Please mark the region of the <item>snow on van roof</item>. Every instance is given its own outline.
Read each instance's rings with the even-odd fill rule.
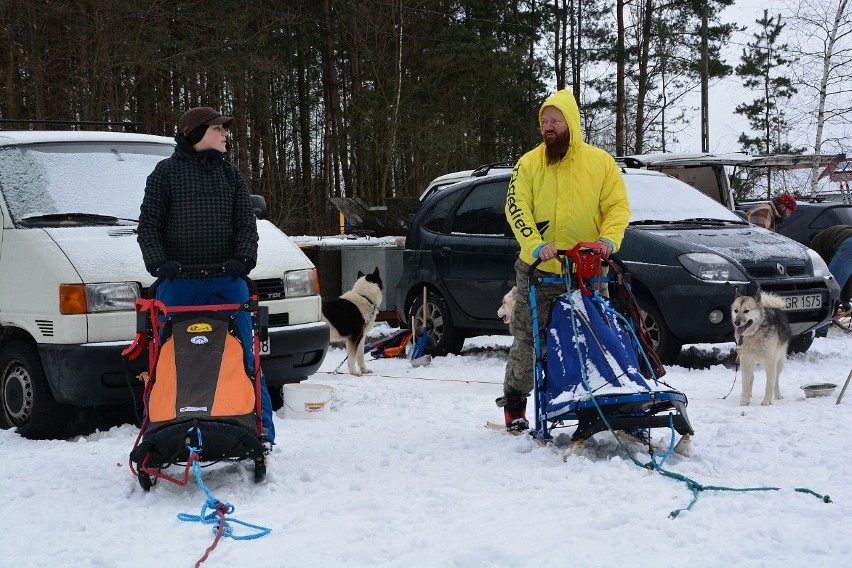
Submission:
[[[175,145],[174,139],[168,137],[145,134],[114,132],[80,131],[40,131],[18,130],[0,130],[0,146],[57,142],[142,142]]]

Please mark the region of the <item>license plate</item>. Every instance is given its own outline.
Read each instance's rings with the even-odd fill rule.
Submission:
[[[267,338],[267,340],[260,342],[260,356],[268,356],[271,352],[271,338]]]
[[[818,309],[823,306],[822,299],[822,294],[804,294],[800,295],[792,295],[783,297],[785,304],[784,311],[797,311]]]

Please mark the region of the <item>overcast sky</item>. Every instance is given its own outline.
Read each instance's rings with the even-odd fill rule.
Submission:
[[[734,112],[735,106],[744,101],[750,101],[757,96],[746,91],[739,76],[734,75],[710,85],[710,105],[709,109],[710,131],[710,150],[714,152],[740,151],[740,147],[737,139],[741,133],[751,131],[747,121],[743,116]],[[734,34],[727,50],[727,63],[733,67],[739,64],[742,50],[746,43],[752,40],[756,27],[755,21],[761,17],[764,9],[768,9],[770,17],[788,13],[787,2],[776,0],[765,1],[755,0],[736,0],[735,5],[727,9],[722,13],[720,21],[727,23],[735,23],[747,27],[745,31]],[[700,103],[700,92],[696,89],[693,105],[696,109],[693,121],[689,128],[679,135],[680,143],[670,149],[674,151],[701,151],[700,115],[698,110]],[[790,141],[795,145],[804,145],[810,147],[813,143],[813,134],[809,132],[801,132]],[[806,100],[807,94],[800,93],[797,99],[793,99],[792,104],[809,108],[816,102]],[[824,135],[824,139],[832,134],[836,137],[841,136],[837,126],[833,128],[829,125]],[[836,151],[836,147],[830,148],[824,147],[823,151]],[[791,122],[796,123],[795,117],[788,113]],[[792,46],[792,41],[784,39],[788,43]],[[832,0],[832,4],[836,7],[836,1]]]

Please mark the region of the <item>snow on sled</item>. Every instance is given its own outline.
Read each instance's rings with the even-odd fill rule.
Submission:
[[[579,443],[602,431],[647,432],[654,428],[672,428],[685,437],[694,433],[686,413],[687,400],[686,395],[658,381],[665,371],[650,346],[650,339],[641,327],[638,306],[629,288],[628,275],[615,261],[602,259],[591,243],[581,243],[569,251],[562,251],[564,272],[562,277],[537,279],[538,284],[557,282],[564,279],[568,291],[555,300],[546,331],[545,347],[535,338],[535,428],[532,434],[541,441],[551,441],[552,429],[577,424],[570,438]],[[536,284],[531,278],[530,291],[534,330],[538,325],[534,300]],[[596,285],[605,285],[611,300],[597,291]],[[609,275],[601,276],[602,261],[608,267]]]
[[[185,486],[193,462],[208,463],[249,459],[254,461],[254,481],[263,481],[266,472],[265,451],[262,440],[259,345],[266,331],[266,307],[259,307],[256,285],[246,277],[250,292],[249,300],[242,304],[183,306],[167,306],[155,298],[156,282],[149,293],[151,299],[137,299],[137,337],[122,355],[129,359],[137,358],[148,345],[149,371],[143,394],[144,412],[143,422],[130,456],[131,466],[142,489],[148,492],[157,477]],[[252,314],[254,342],[254,374],[249,373],[235,317],[242,310]],[[182,480],[166,473],[165,469],[177,465],[183,468]]]

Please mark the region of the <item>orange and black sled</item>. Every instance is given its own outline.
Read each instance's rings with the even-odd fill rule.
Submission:
[[[170,307],[155,299],[141,299],[136,301],[137,321],[137,337],[123,354],[128,360],[138,357],[148,345],[149,369],[144,390],[144,419],[130,456],[130,466],[142,488],[147,492],[158,477],[180,485],[187,483],[193,461],[205,463],[248,459],[254,461],[254,479],[259,482],[265,478],[266,468],[262,439],[259,344],[266,332],[266,307],[258,307],[258,297],[254,283],[247,279],[250,291],[249,301],[244,304],[231,304]],[[254,333],[252,338],[240,338],[234,319],[238,311],[250,311],[253,317]],[[248,372],[241,340],[254,341],[254,374]],[[183,465],[182,479],[165,473],[165,468]],[[148,295],[155,296],[156,283]]]

